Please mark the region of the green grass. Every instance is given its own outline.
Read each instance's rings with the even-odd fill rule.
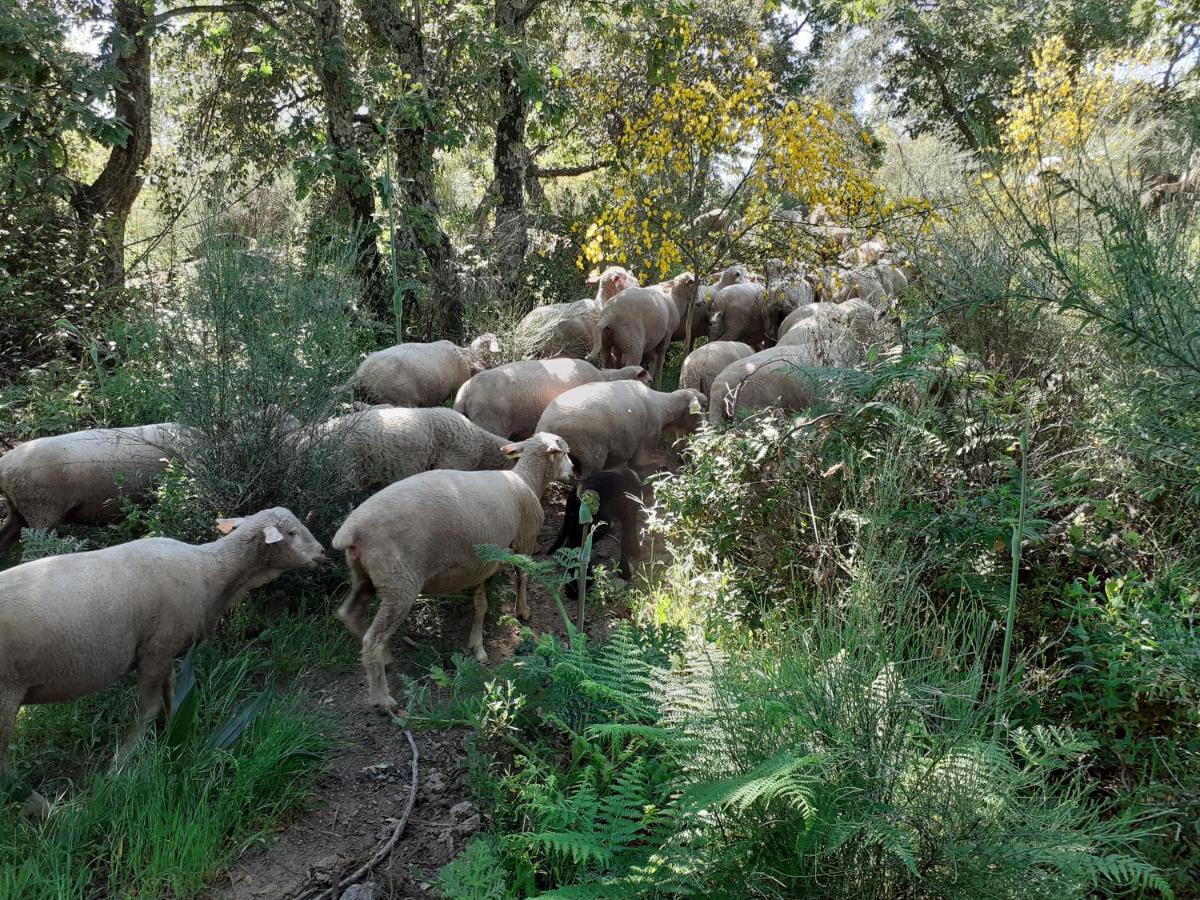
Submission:
[[[0,900],[68,900],[97,897],[189,897],[206,895],[206,882],[226,868],[246,847],[270,833],[299,809],[321,769],[329,742],[325,720],[304,706],[297,694],[277,691],[275,683],[319,667],[346,668],[355,655],[339,624],[312,608],[315,601],[305,596],[295,610],[274,618],[252,639],[235,647],[237,626],[196,650],[198,704],[192,726],[179,728],[180,711],[171,730],[149,734],[123,773],[111,774],[107,767],[118,741],[133,721],[135,691],[130,678],[74,703],[26,707],[21,715],[11,757],[17,772],[54,803],[54,813],[45,823],[24,822],[9,803],[0,817]],[[232,747],[216,747],[212,735],[257,697],[262,706]],[[230,625],[256,627],[257,607]]]

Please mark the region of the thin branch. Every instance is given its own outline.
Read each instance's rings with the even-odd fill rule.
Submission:
[[[156,28],[175,18],[187,15],[219,14],[228,15],[239,13],[246,13],[257,18],[278,32],[284,32],[277,20],[262,10],[258,4],[247,2],[231,2],[220,4],[192,4],[166,10],[149,19],[148,25]]]
[[[530,174],[534,177],[540,178],[571,177],[579,176],[613,166],[613,161],[599,161],[576,166],[556,167],[548,167],[544,168],[535,164],[530,166]]]

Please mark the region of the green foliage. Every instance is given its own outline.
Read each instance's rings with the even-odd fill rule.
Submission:
[[[266,835],[280,819],[296,808],[316,776],[325,746],[320,723],[295,700],[264,691],[260,679],[265,670],[251,656],[214,662],[212,652],[198,653],[199,684],[189,693],[182,692],[178,714],[191,704],[193,715],[174,724],[156,741],[149,737],[121,775],[105,771],[117,728],[128,728],[134,718],[127,685],[69,704],[31,707],[24,713],[14,752],[19,766],[37,776],[78,776],[65,786],[51,818],[39,827],[14,815],[0,816],[0,896],[65,900],[93,897],[102,892],[121,895],[192,897],[206,895],[208,879],[227,865],[246,844]],[[80,739],[84,739],[85,768],[80,772]]]
[[[1124,777],[1150,775],[1158,779],[1181,775],[1180,765],[1195,769],[1200,739],[1200,598],[1189,591],[1155,584],[1134,573],[1102,582],[1094,577],[1069,585],[1064,595],[1065,611],[1071,622],[1069,632],[1072,642],[1064,652],[1070,668],[1061,696],[1075,723],[1095,734],[1105,753],[1105,765],[1125,770]]]
[[[79,552],[89,548],[89,540],[68,535],[63,536],[52,530],[24,528],[21,533],[21,563],[43,558]]]
[[[169,381],[166,390],[174,420],[189,427],[187,452],[179,465],[179,475],[164,481],[161,512],[168,520],[180,513],[209,533],[214,516],[248,514],[272,505],[284,505],[303,518],[309,516],[318,533],[327,533],[345,510],[351,496],[338,450],[310,426],[340,412],[334,388],[354,371],[365,336],[346,326],[354,295],[348,249],[295,262],[288,256],[289,247],[242,249],[232,236],[211,234],[204,239],[197,281],[184,292],[182,312],[167,330]]]

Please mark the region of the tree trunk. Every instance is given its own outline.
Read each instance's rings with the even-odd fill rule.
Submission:
[[[114,109],[116,117],[130,129],[123,143],[112,148],[104,168],[92,185],[78,185],[72,196],[72,206],[78,220],[85,255],[97,244],[104,255],[101,278],[104,286],[122,286],[125,278],[124,253],[126,222],[142,186],[142,168],[151,151],[151,38],[148,32],[149,20],[145,4],[136,0],[116,0],[113,7],[114,28],[110,38],[119,80],[114,89]]]
[[[315,11],[316,23],[316,42],[315,53],[325,110],[327,138],[333,153],[334,203],[347,214],[357,242],[354,272],[362,283],[364,308],[374,317],[389,322],[393,315],[391,296],[378,243],[380,230],[375,218],[375,193],[357,145],[354,122],[356,94],[344,38],[341,0],[318,0]]]
[[[518,81],[519,68],[517,55],[523,50],[527,21],[535,6],[531,0],[495,0],[494,25],[501,39],[507,42],[508,48],[497,71],[499,113],[496,126],[493,162],[494,186],[497,199],[493,229],[494,271],[506,295],[511,296],[518,290],[520,272],[528,245],[528,222],[525,205],[526,182],[530,155],[525,143],[527,99]]]
[[[457,341],[464,337],[465,325],[461,285],[455,267],[455,254],[449,238],[440,227],[434,187],[434,144],[429,136],[437,131],[438,104],[428,91],[429,77],[420,27],[401,12],[395,0],[358,0],[358,8],[373,38],[392,52],[400,68],[418,87],[408,92],[408,113],[395,116],[391,126],[396,169],[394,179],[407,204],[402,217],[406,243],[419,248],[430,266],[431,310],[426,319],[426,336],[438,335]]]

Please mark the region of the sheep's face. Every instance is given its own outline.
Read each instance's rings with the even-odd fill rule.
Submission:
[[[604,272],[589,279],[588,285],[598,285],[598,295],[601,303],[605,304],[618,294],[630,287],[637,286],[637,282],[629,272],[622,267],[609,267]]]
[[[549,481],[569,482],[575,473],[570,459],[568,446],[563,438],[548,432],[539,432],[524,441],[506,445],[500,449],[510,458],[518,459],[528,453],[541,454],[547,460]]]
[[[708,402],[707,397],[700,392],[693,389],[682,389],[677,393],[686,399],[687,405],[681,415],[667,425],[667,430],[675,434],[687,434],[696,431],[704,420]]]
[[[260,541],[265,549],[268,564],[272,569],[283,570],[314,567],[325,560],[324,549],[307,528],[287,509],[279,507],[263,511],[251,517],[218,520],[217,529],[226,534],[235,529],[249,533],[249,540]]]

